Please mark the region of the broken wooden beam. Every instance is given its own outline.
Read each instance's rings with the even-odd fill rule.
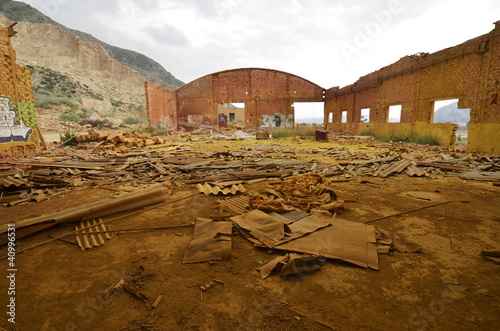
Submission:
[[[58,223],[65,223],[70,222],[83,221],[106,216],[128,211],[159,203],[166,200],[169,189],[163,186],[157,186],[127,194],[114,199],[109,199],[88,204],[65,210],[51,214],[15,222],[16,230],[16,238],[19,239],[33,233],[30,228],[35,227],[38,233],[39,228],[44,229],[52,226]],[[0,226],[0,245],[6,244],[7,240],[6,234],[9,227],[5,224]]]

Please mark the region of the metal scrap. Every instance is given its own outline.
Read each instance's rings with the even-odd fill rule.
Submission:
[[[203,183],[205,184],[197,184],[196,186],[199,192],[204,194],[208,196],[209,195],[217,195],[221,193],[221,194],[226,195],[230,194],[233,195],[237,194],[238,192],[245,193],[246,191],[245,187],[243,185],[239,184],[235,185],[231,185],[230,187],[222,188],[216,185],[212,185],[208,183]]]
[[[294,210],[301,211],[309,211],[312,209],[326,210],[332,212],[337,212],[342,210],[345,206],[344,200],[338,196],[330,185],[329,181],[325,176],[318,174],[305,174],[286,178],[281,183],[274,185],[272,189],[266,188],[262,190],[250,200],[250,208],[274,212],[282,212]]]
[[[94,247],[98,247],[104,244],[108,240],[112,238],[115,234],[112,232],[108,233],[109,227],[103,224],[103,220],[99,218],[98,220],[95,219],[82,222],[81,221],[79,225],[75,226],[76,234],[76,240],[81,250],[90,249]]]
[[[222,205],[228,209],[236,215],[241,214],[248,212],[249,204],[249,197],[244,195],[240,195],[233,198],[220,199],[219,198],[218,203]]]

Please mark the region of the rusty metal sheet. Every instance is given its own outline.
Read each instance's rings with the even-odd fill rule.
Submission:
[[[398,173],[402,171],[413,162],[409,160],[402,160],[393,164],[389,167],[380,173],[380,177],[386,177],[390,174],[394,172],[396,172]]]
[[[410,176],[418,176],[418,177],[422,176],[426,174],[426,171],[424,170],[419,169],[419,168],[412,164],[405,169],[405,172]]]
[[[98,220],[88,220],[84,222],[80,222],[79,225],[75,226],[76,234],[76,240],[81,250],[90,249],[94,247],[98,247],[104,244],[106,240],[111,239],[115,234],[106,232],[111,229],[103,223],[103,220],[99,218]]]
[[[10,186],[18,187],[22,186],[27,185],[29,184],[28,180],[24,179],[16,179],[12,177],[8,176],[8,177],[1,179],[0,180],[0,188],[3,187],[12,187]]]
[[[231,237],[232,231],[232,222],[216,222],[209,219],[203,219],[199,218],[196,222],[194,230],[193,238],[185,252],[183,263],[192,263],[222,260],[229,260],[231,257],[232,247],[232,241]]]
[[[373,175],[374,176],[378,176],[381,172],[390,167],[390,164],[384,164],[382,165],[377,169]]]
[[[243,214],[247,212],[248,212],[249,202],[249,197],[244,195],[241,195],[236,197],[225,199],[220,199],[219,198],[218,203],[226,207],[234,213],[238,215],[239,214]]]
[[[329,218],[332,225],[286,243],[274,246],[275,249],[298,252],[317,255],[333,259],[338,259],[364,267],[378,270],[378,257],[377,253],[375,228],[362,223],[352,222],[346,220]]]
[[[266,246],[270,248],[296,239],[316,231],[322,228],[329,226],[331,218],[322,216],[312,215],[295,222],[289,224],[289,220],[275,213],[267,214],[259,210],[254,211],[241,215],[231,217],[231,220],[240,227],[250,232],[250,234]],[[256,246],[262,246],[258,244]]]
[[[211,185],[207,183],[202,183],[204,184],[197,184],[196,186],[200,193],[204,193],[206,195],[219,195],[217,194],[229,195],[227,194],[233,195],[237,194],[239,192],[245,193],[246,191],[245,187],[243,185],[239,184],[224,188],[221,189],[219,186],[215,185]]]
[[[456,171],[464,171],[468,170],[468,167],[460,165],[456,165],[446,164],[436,163],[424,161],[420,161],[422,162],[417,162],[417,165],[422,166],[435,167],[440,168],[445,170]]]
[[[240,227],[250,232],[253,237],[257,239],[268,248],[272,248],[277,243],[285,238],[285,230],[288,228],[282,220],[267,214],[259,210],[252,210],[254,211],[241,215],[231,217],[231,220]]]

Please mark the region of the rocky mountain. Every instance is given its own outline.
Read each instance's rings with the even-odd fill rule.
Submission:
[[[176,78],[158,63],[142,54],[110,45],[101,41],[89,34],[80,31],[69,29],[46,16],[34,8],[22,2],[7,0],[0,0],[0,12],[8,19],[13,21],[36,24],[32,26],[28,24],[19,24],[18,26],[23,28],[25,32],[33,33],[29,39],[30,44],[39,40],[43,43],[44,39],[38,39],[41,37],[49,36],[53,39],[62,36],[64,41],[69,42],[64,46],[69,47],[73,46],[73,50],[79,46],[79,43],[86,45],[85,41],[102,46],[108,56],[119,63],[138,72],[145,79],[175,90],[185,84]],[[18,57],[25,59],[25,55],[34,56],[33,53],[29,54],[25,54],[23,49],[19,50],[16,48],[18,52]],[[96,54],[99,61],[103,58],[101,54]],[[23,40],[16,43],[18,47],[25,41]],[[25,38],[26,34],[20,34],[21,38]],[[71,41],[72,37],[74,38],[73,42]],[[80,42],[75,39],[79,38]]]
[[[72,123],[100,125],[105,127],[123,125],[143,125],[147,123],[145,110],[144,83],[148,80],[172,89],[180,88],[184,83],[173,76],[158,63],[141,54],[106,44],[86,33],[66,28],[25,3],[9,0],[0,0],[0,25],[7,26],[14,22],[19,22],[13,29],[18,32],[11,40],[18,64],[30,67],[37,117],[44,132],[58,131],[56,123],[69,124],[68,128],[78,130]]]
[[[470,109],[458,109],[458,102],[456,102],[451,104],[444,106],[436,110],[434,114],[434,123],[468,123],[470,120]]]

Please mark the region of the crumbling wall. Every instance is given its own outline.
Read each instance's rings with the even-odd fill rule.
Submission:
[[[218,127],[218,116],[219,112],[218,105],[222,103],[245,103],[245,128],[253,128],[264,125],[271,126],[292,126],[294,115],[292,106],[294,102],[316,102],[324,100],[324,89],[317,85],[300,77],[287,73],[273,70],[253,68],[230,70],[211,74],[195,80],[175,91],[178,126],[179,129],[192,130],[205,127],[214,128]],[[148,100],[148,109],[150,113],[155,113],[158,106]]]
[[[29,68],[16,65],[16,56],[11,44],[10,38],[15,32],[10,28],[0,26],[0,156],[3,157],[13,155],[30,153],[40,146],[40,139],[38,131],[31,80],[31,74]]]
[[[358,134],[370,132],[386,136],[429,136],[438,140],[441,145],[449,146],[454,145],[456,124],[448,123],[433,123],[434,101],[459,98],[459,108],[470,108],[471,120],[469,125],[468,142],[468,149],[491,153],[500,152],[500,115],[497,99],[500,73],[500,27],[498,22],[492,32],[465,42],[457,46],[445,49],[432,54],[422,54],[407,56],[392,64],[368,75],[362,77],[354,84],[341,88],[335,87],[327,90],[325,105],[325,126],[329,129],[337,129]],[[388,123],[388,111],[390,105],[402,105],[401,123]],[[360,110],[365,108],[370,108],[370,123],[361,123]],[[341,123],[342,111],[347,111],[347,123]]]
[[[177,130],[177,121],[175,91],[166,88],[154,83],[148,81],[145,83],[146,97],[146,103],[149,126],[156,127],[160,129]]]

